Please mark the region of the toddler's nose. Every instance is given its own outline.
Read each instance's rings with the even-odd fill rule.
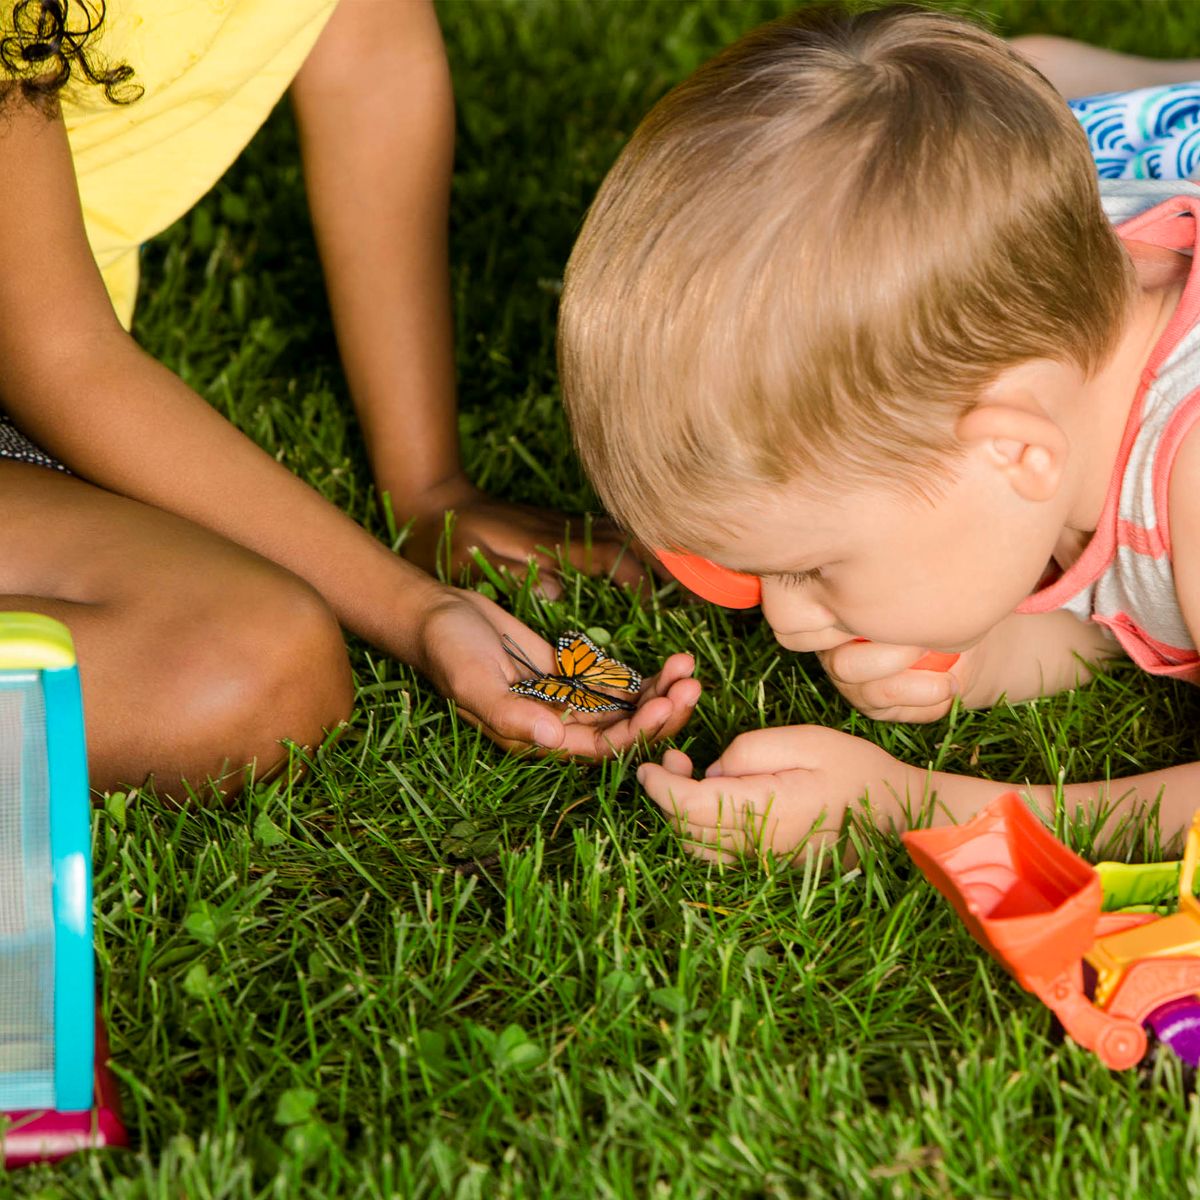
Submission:
[[[838,626],[835,614],[815,597],[809,587],[793,588],[763,580],[762,614],[781,642],[785,639],[822,637]]]

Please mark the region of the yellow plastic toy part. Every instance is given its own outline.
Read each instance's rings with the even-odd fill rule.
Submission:
[[[35,670],[68,668],[76,665],[76,655],[71,637],[65,625],[58,621],[42,614],[23,612],[0,612],[0,669]]]
[[[1085,956],[1097,973],[1094,1001],[1100,1007],[1106,1006],[1129,968],[1140,960],[1200,956],[1200,902],[1193,893],[1193,883],[1200,855],[1200,812],[1190,826],[1179,876],[1179,908],[1177,912],[1146,924],[1100,938]]]
[[[1180,910],[1190,912],[1200,920],[1200,900],[1195,896],[1194,879],[1200,857],[1200,811],[1196,812],[1188,834],[1180,875]]]

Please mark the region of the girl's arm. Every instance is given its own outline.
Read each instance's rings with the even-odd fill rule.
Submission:
[[[448,214],[454,143],[454,105],[450,75],[436,14],[427,0],[395,0],[387,4],[342,0],[292,85],[291,96],[298,121],[308,195],[344,368],[379,487],[390,492],[397,513],[415,514],[466,487],[458,447],[448,250]]]
[[[694,698],[695,682],[679,682],[691,667],[679,660],[646,693],[641,707],[630,720],[614,726],[562,726],[545,707],[506,692],[513,674],[498,638],[508,631],[548,666],[550,649],[513,618],[479,596],[443,587],[403,561],[246,438],[173,374],[142,351],[117,322],[86,239],[65,129],[59,117],[49,118],[10,93],[0,116],[0,275],[0,404],[24,431],[80,476],[96,485],[188,518],[284,566],[317,588],[346,627],[426,673],[497,740],[541,743],[586,754],[601,753],[681,725]]]
[[[430,0],[342,0],[292,85],[310,206],[342,361],[379,489],[388,492],[399,519],[417,518],[405,552],[423,565],[433,567],[444,510],[455,509],[460,552],[474,542],[492,559],[521,573],[538,545],[552,548],[564,541],[566,517],[488,498],[472,486],[463,472],[458,445],[447,231],[454,134],[454,107],[450,75],[437,18]],[[618,578],[635,583],[642,570],[608,522],[597,522],[591,555],[573,537],[570,557],[581,569],[612,570]]]

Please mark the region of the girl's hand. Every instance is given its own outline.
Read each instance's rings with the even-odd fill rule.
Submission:
[[[700,683],[690,677],[695,665],[689,654],[672,655],[657,675],[645,681],[634,712],[589,717],[510,692],[509,685],[524,676],[521,669],[507,654],[500,639],[504,633],[513,638],[537,666],[550,671],[555,658],[551,646],[504,610],[476,593],[443,587],[441,596],[426,609],[420,633],[421,660],[415,664],[441,691],[455,701],[461,714],[504,748],[556,751],[587,758],[602,758],[629,748],[642,739],[653,741],[673,735],[685,724],[700,694]]]
[[[520,503],[506,502],[489,497],[461,478],[424,498],[402,550],[406,559],[432,574],[448,563],[444,539],[448,518],[452,534],[449,561],[451,578],[459,580],[464,570],[472,578],[479,574],[471,551],[476,548],[494,567],[507,569],[514,577],[521,579],[534,561],[540,566],[539,589],[548,598],[555,598],[563,592],[557,573],[559,549],[577,570],[590,574],[606,574],[618,582],[635,586],[646,576],[646,568],[628,539],[609,518],[593,518],[585,529],[582,519]]]
[[[835,844],[848,811],[865,799],[873,820],[882,827],[902,824],[909,791],[918,801],[925,790],[924,772],[901,763],[871,742],[817,726],[790,726],[751,731],[736,738],[700,779],[692,779],[692,762],[683,752],[668,750],[661,765],[648,763],[638,768],[639,783],[672,820],[690,852],[712,861],[729,862],[748,857],[764,858],[768,853],[787,858]]]
[[[972,687],[978,663],[978,646],[963,652],[948,670],[913,669],[928,654],[925,649],[853,639],[817,654],[822,666],[842,695],[857,709],[873,719],[909,723],[928,723],[942,718],[949,711],[956,696],[962,695]]]

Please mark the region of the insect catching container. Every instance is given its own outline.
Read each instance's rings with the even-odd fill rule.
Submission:
[[[125,1138],[108,1095],[97,1100],[97,1060],[90,848],[90,804],[79,676],[71,636],[63,624],[39,614],[0,612],[0,1109],[8,1119],[3,1148],[9,1165]]]

